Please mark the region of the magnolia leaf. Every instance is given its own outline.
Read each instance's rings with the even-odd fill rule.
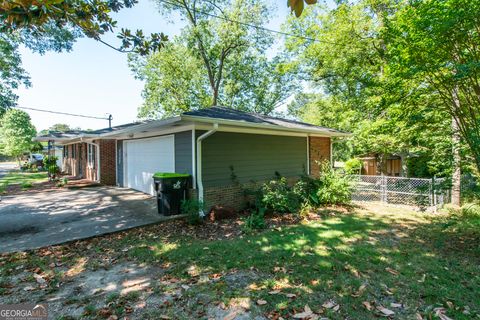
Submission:
[[[393,312],[393,311],[382,306],[378,306],[375,308],[383,314],[383,315],[387,316],[391,316],[395,314],[395,312]]]
[[[260,299],[255,302],[259,305],[266,305],[267,303],[267,301],[265,300]]]
[[[293,318],[298,319],[300,319],[311,318],[314,314],[308,305],[305,305],[304,310],[304,312],[298,313],[293,315]]]

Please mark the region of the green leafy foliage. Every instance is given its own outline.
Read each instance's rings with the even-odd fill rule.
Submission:
[[[55,177],[55,175],[59,172],[59,168],[57,164],[58,158],[57,156],[47,155],[43,158],[43,163],[44,167],[47,171],[50,177]]]
[[[419,156],[428,155],[428,175],[448,175],[451,165],[452,150],[451,135],[451,118],[445,110],[437,107],[441,99],[435,92],[424,87],[422,79],[398,76],[400,74],[390,72],[389,62],[396,57],[388,55],[386,29],[387,23],[395,23],[391,19],[398,8],[393,1],[362,1],[346,2],[342,1],[333,6],[317,6],[307,9],[300,18],[290,18],[284,28],[306,36],[320,39],[316,42],[293,38],[287,40],[286,47],[291,56],[290,69],[315,88],[316,92],[299,94],[289,106],[289,112],[303,120],[323,126],[337,128],[353,133],[353,137],[346,141],[335,142],[334,155],[335,160],[345,161],[353,157],[369,153],[378,153],[381,162],[380,169],[386,173],[386,155],[393,153],[401,155],[405,158],[411,155]]]
[[[188,200],[183,200],[181,204],[181,213],[186,215],[186,220],[189,224],[194,225],[198,225],[202,223],[203,223],[203,219],[200,215],[200,212],[204,211],[205,207],[203,202],[196,200],[186,199]]]
[[[280,177],[270,181],[262,185],[260,192],[261,196],[261,201],[262,206],[271,211],[278,213],[292,213],[298,210],[300,206],[300,200],[298,195],[294,192],[292,187],[288,183],[286,177]]]
[[[318,188],[317,192],[318,202],[323,205],[342,204],[347,204],[351,201],[352,187],[352,183],[350,179],[347,175],[343,175],[337,172],[330,166],[328,162],[323,162],[325,163],[320,164],[320,175],[318,179]]]
[[[3,152],[6,155],[16,157],[20,157],[25,152],[29,151],[32,145],[32,139],[36,134],[36,130],[31,121],[30,116],[26,112],[16,109],[9,109],[5,114],[1,120],[0,134]]]
[[[124,8],[132,8],[138,0],[111,0],[107,1],[99,0],[88,1],[82,0],[77,1],[59,0],[45,0],[40,3],[30,0],[21,0],[17,1],[0,1],[0,21],[2,21],[0,32],[4,33],[23,32],[29,33],[38,38],[50,32],[53,26],[60,30],[75,30],[90,38],[101,41],[101,36],[117,27],[117,22],[112,18],[112,14],[117,12]],[[128,29],[122,29],[118,36],[122,43],[119,49],[111,47],[120,51],[133,51],[142,54],[147,54],[160,48],[168,38],[162,33],[155,33],[148,37],[140,30],[133,32]]]
[[[245,24],[261,25],[268,22],[267,6],[264,0],[247,1],[239,0],[230,0],[221,2],[172,0],[168,2],[159,1],[159,5],[164,15],[179,14],[187,23],[180,35],[174,38],[164,49],[145,58],[138,55],[130,55],[129,64],[138,79],[146,80],[143,95],[145,99],[144,105],[139,109],[139,116],[143,118],[156,118],[177,115],[182,112],[218,105],[231,108],[265,114],[271,113],[276,105],[290,95],[296,83],[289,73],[283,69],[284,57],[280,55],[267,59],[266,52],[273,45],[274,37],[264,30],[249,27]],[[242,24],[234,23],[198,13],[199,12],[212,12],[228,19],[242,22]]]
[[[303,211],[307,208],[315,208],[324,205],[347,204],[351,201],[352,187],[352,183],[350,178],[333,170],[329,164],[329,162],[321,163],[321,169],[320,176],[317,178],[306,176],[301,177],[298,181],[290,185],[285,177],[279,177],[263,184],[254,194],[257,196],[256,208],[264,208],[268,211],[282,214],[289,213],[299,213]]]
[[[360,174],[363,164],[361,160],[357,158],[353,158],[348,160],[345,162],[345,172],[348,174]]]
[[[461,208],[447,208],[449,213],[449,218],[443,218],[444,222],[444,229],[449,232],[457,232],[466,235],[471,236],[480,237],[480,204],[477,202],[473,202],[464,204]]]
[[[388,67],[388,72],[394,76],[406,79],[412,79],[424,85],[415,88],[415,92],[428,90],[439,98],[437,108],[453,117],[458,127],[461,137],[468,147],[469,154],[478,171],[480,171],[480,110],[478,106],[480,102],[480,67],[478,63],[480,56],[477,46],[480,40],[478,13],[480,9],[479,1],[453,0],[445,1],[415,1],[403,3],[395,15],[385,32],[387,41]]]
[[[249,216],[244,220],[244,230],[247,231],[265,229],[266,227],[265,219],[264,218],[266,209],[264,208],[256,208],[251,211],[251,212]]]

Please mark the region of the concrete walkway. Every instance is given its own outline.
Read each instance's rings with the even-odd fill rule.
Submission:
[[[149,195],[129,189],[112,187],[96,187],[76,190],[60,190],[40,192],[3,197],[0,203],[0,252],[22,251],[89,237],[153,223],[165,220],[166,217],[159,215],[157,212],[155,199]]]

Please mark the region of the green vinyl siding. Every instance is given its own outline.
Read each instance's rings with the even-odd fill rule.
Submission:
[[[203,182],[205,187],[227,185],[232,183],[232,168],[235,175],[240,183],[246,183],[252,181],[262,181],[273,178],[277,172],[286,177],[292,177],[299,176],[306,171],[307,161],[307,144],[306,137],[279,136],[237,133],[218,132],[203,140],[202,145],[202,154]]]
[[[175,133],[175,172],[185,174],[193,174],[192,165],[192,130],[187,131]]]

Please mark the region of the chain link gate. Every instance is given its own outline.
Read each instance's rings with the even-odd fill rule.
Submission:
[[[434,207],[435,209],[440,205],[445,204],[448,199],[444,185],[445,178],[435,179],[411,178],[402,177],[382,176],[358,175],[351,175],[353,182],[353,186],[352,201],[375,201],[392,204],[414,205],[423,208]]]

